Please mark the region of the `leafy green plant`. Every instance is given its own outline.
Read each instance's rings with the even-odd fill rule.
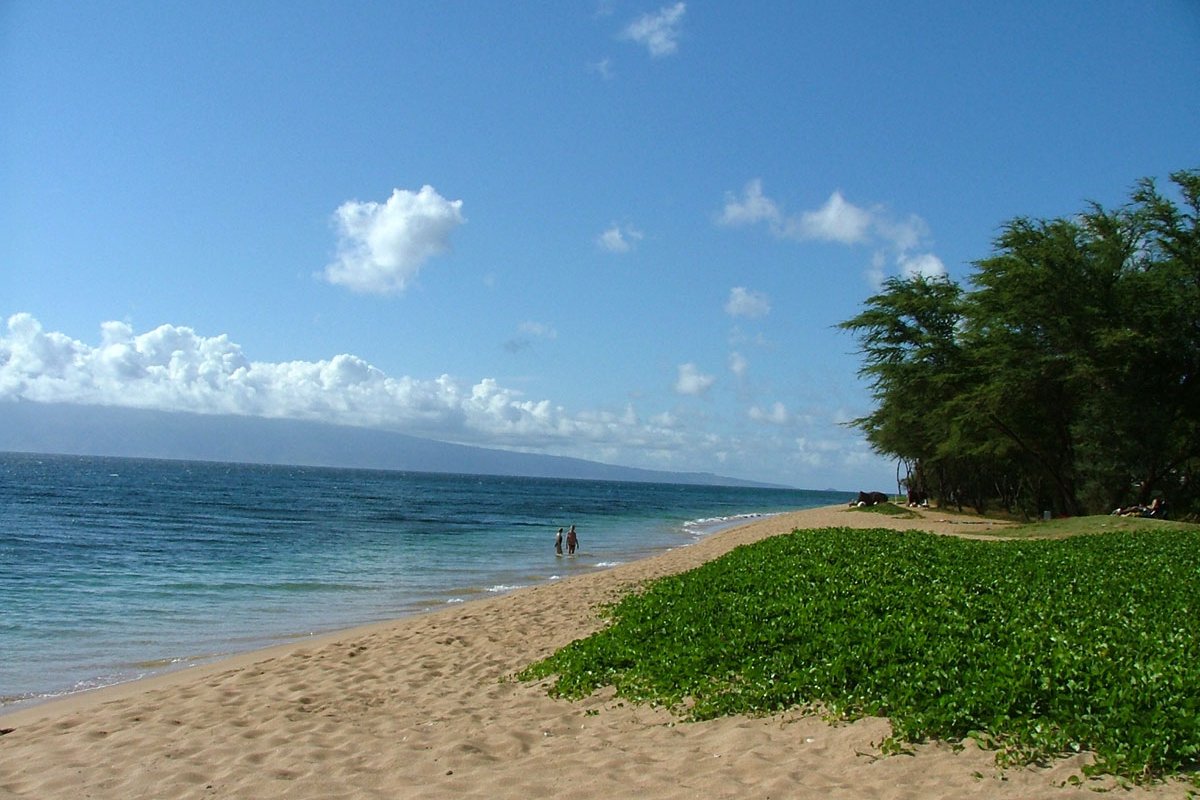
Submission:
[[[607,684],[628,700],[665,705],[693,719],[809,707],[839,716],[883,715],[893,723],[892,747],[933,738],[956,741],[972,736],[995,748],[1000,763],[1022,763],[1081,750],[1094,752],[1097,770],[1136,779],[1195,769],[1200,749],[1200,528],[1080,536],[1058,540],[971,541],[922,533],[838,528],[796,532],[737,549],[690,572],[658,580],[609,608],[612,625],[523,670],[522,680],[555,676],[550,691],[566,698],[582,697]]]

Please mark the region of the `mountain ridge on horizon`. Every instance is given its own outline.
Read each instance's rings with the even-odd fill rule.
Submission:
[[[789,489],[796,487],[699,472],[676,472],[605,464],[572,457],[537,454],[449,443],[400,433],[313,421],[205,414],[18,400],[0,404],[0,451],[73,455],[147,458],[444,473],[480,474]]]

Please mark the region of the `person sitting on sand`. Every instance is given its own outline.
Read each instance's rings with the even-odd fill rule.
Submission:
[[[566,541],[568,554],[574,554],[578,544],[578,537],[576,531],[575,525],[571,525],[567,534]]]
[[[563,537],[564,529],[560,527],[557,532],[555,543],[555,550],[556,554],[561,556],[563,553]]]

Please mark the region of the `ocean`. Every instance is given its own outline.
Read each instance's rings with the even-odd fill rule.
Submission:
[[[846,502],[847,492],[724,487],[23,454],[0,454],[0,709],[126,681],[320,633],[411,614],[611,566],[681,546],[753,516]],[[555,556],[556,529],[576,524],[581,544],[576,556]]]

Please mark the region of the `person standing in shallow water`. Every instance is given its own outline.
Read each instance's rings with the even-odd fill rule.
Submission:
[[[575,525],[571,525],[566,537],[567,548],[568,554],[574,554],[578,545],[578,539],[575,527]]]
[[[555,543],[555,551],[557,555],[563,555],[563,528],[560,527],[557,532]]]

